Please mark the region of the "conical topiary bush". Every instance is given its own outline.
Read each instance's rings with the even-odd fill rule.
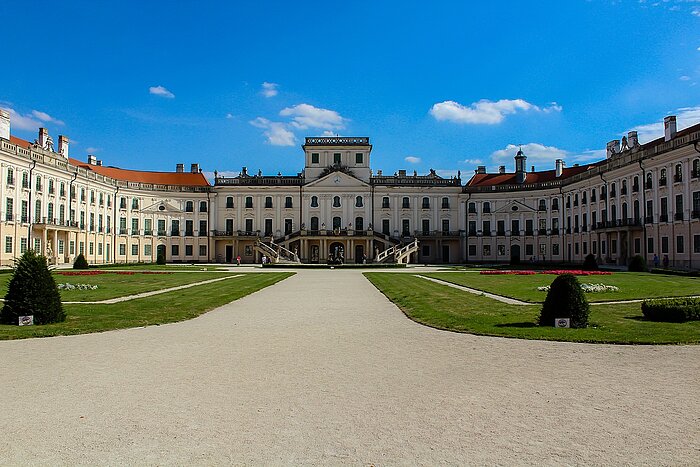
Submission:
[[[570,327],[577,328],[584,328],[588,326],[589,306],[583,291],[576,277],[571,274],[564,274],[557,277],[552,283],[541,311],[538,323],[542,326],[554,326],[555,319],[560,318],[570,318]]]
[[[46,324],[65,321],[65,313],[62,307],[60,295],[55,281],[48,267],[46,258],[38,255],[32,250],[28,250],[16,263],[8,288],[3,308],[0,312],[0,323],[18,325],[18,316],[34,315],[34,324]]]
[[[76,258],[73,265],[73,269],[89,269],[89,265],[86,259],[82,253],[76,257]]]

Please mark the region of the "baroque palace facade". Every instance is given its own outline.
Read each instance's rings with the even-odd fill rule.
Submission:
[[[372,262],[382,250],[417,239],[420,245],[410,262],[427,263],[500,262],[521,261],[580,262],[591,252],[602,263],[625,265],[637,253],[652,263],[654,256],[676,268],[700,269],[700,124],[678,131],[675,117],[665,117],[665,136],[640,146],[635,132],[607,144],[607,158],[595,163],[568,167],[559,159],[551,171],[527,170],[525,153],[515,153],[515,172],[488,173],[481,166],[464,186],[459,176],[444,179],[431,170],[426,176],[400,171],[391,175],[370,171],[371,145],[367,137],[314,137],[304,140],[304,170],[295,176],[250,174],[244,167],[238,177],[215,177],[211,186],[196,163],[187,171],[178,163],[175,172],[144,172],[105,166],[92,155],[86,163],[69,157],[69,139],[60,135],[56,147],[45,129],[40,129],[37,141],[29,142],[11,135],[9,113],[0,109],[0,264],[7,265],[29,248],[43,253],[53,264],[70,263],[82,252],[91,264],[135,262],[153,262],[161,251],[169,262],[235,262],[238,255],[244,263],[259,262],[261,254],[255,243],[271,241],[295,253],[303,263],[323,263],[341,254],[345,262]]]

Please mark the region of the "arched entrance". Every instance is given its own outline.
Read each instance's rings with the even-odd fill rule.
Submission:
[[[516,264],[520,262],[520,247],[518,244],[515,244],[511,245],[511,252],[510,250],[511,256],[511,264]]]
[[[345,257],[344,244],[340,242],[334,242],[330,244],[328,255],[328,260],[329,264],[341,264],[345,262]]]
[[[161,244],[157,246],[157,250],[156,252],[157,254],[156,259],[157,259],[162,256],[165,260],[166,256],[166,246],[163,244]]]

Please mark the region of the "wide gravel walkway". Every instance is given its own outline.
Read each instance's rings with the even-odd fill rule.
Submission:
[[[260,465],[293,464],[351,465],[438,464],[593,464],[698,465],[700,458],[700,346],[618,346],[557,343],[483,337],[439,331],[411,322],[356,270],[306,270],[282,282],[192,320],[169,325],[78,336],[0,342],[0,464],[237,464]]]

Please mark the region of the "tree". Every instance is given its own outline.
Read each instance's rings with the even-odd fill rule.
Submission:
[[[577,328],[584,328],[588,326],[589,305],[578,281],[574,275],[570,274],[562,274],[553,281],[542,308],[539,320],[540,326],[554,326],[555,319],[560,318],[570,318],[570,327]]]
[[[632,258],[627,271],[634,272],[647,272],[647,267],[646,263],[644,259],[641,255],[637,255]]]
[[[588,254],[585,258],[582,267],[583,270],[590,271],[594,271],[599,269],[598,266],[595,256],[592,254]]]
[[[86,259],[82,253],[76,257],[76,258],[73,265],[73,269],[88,269],[89,267],[88,263]]]
[[[18,316],[34,315],[34,324],[46,324],[64,321],[66,316],[62,307],[60,295],[54,278],[49,270],[46,258],[37,254],[32,250],[28,250],[16,263],[9,283],[4,305],[0,314],[0,323],[18,325]]]

